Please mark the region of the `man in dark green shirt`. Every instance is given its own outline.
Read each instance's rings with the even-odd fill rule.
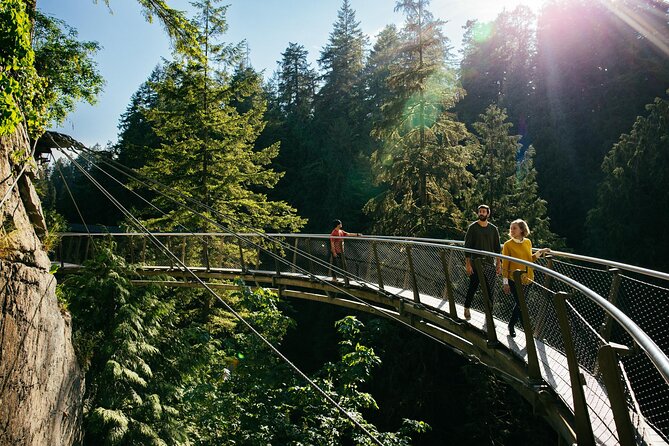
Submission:
[[[465,248],[500,253],[500,242],[498,230],[496,226],[488,222],[490,214],[490,209],[487,205],[483,204],[478,206],[478,220],[469,225],[465,238]],[[501,274],[501,261],[492,257],[482,255],[478,255],[466,252],[465,257],[466,272],[470,277],[469,285],[464,306],[464,315],[466,320],[471,319],[470,310],[471,303],[480,283],[480,279],[477,272],[474,268],[472,262],[472,258],[481,258],[485,278],[489,289],[492,295],[495,274]]]

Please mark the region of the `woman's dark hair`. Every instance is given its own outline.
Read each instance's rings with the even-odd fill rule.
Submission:
[[[337,226],[342,224],[341,220],[337,219],[335,219],[332,224],[333,228],[336,228]]]

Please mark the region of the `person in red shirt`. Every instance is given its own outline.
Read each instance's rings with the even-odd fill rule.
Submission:
[[[344,242],[343,238],[352,236],[357,237],[363,235],[360,233],[349,233],[343,230],[341,220],[335,219],[333,223],[334,228],[330,235],[330,243],[331,263],[335,266],[337,266],[343,270],[345,265],[344,252]],[[336,279],[335,271],[333,269],[333,278]]]

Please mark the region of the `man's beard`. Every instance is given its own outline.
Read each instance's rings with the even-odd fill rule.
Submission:
[[[480,221],[486,221],[488,218],[488,216],[486,215],[479,215],[478,218]]]

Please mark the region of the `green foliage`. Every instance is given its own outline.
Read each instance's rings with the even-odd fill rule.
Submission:
[[[85,440],[87,444],[175,444],[182,437],[177,428],[175,412],[170,405],[173,395],[163,391],[168,383],[154,382],[155,370],[160,352],[157,346],[160,341],[164,323],[169,320],[174,305],[168,300],[162,299],[155,288],[134,288],[130,281],[134,273],[124,261],[113,253],[114,245],[110,242],[95,244],[95,257],[86,263],[82,274],[67,278],[61,290],[73,318],[73,336],[79,360],[86,373],[86,384],[84,420],[85,428]]]
[[[365,210],[374,220],[373,231],[383,234],[425,236],[459,235],[464,224],[461,211],[462,205],[466,201],[472,178],[466,167],[470,160],[473,142],[464,125],[456,121],[453,115],[447,111],[457,102],[459,91],[455,86],[453,72],[448,65],[448,41],[441,32],[442,21],[434,19],[426,8],[429,1],[398,1],[396,9],[406,12],[407,18],[386,82],[392,94],[382,107],[384,116],[376,125],[373,133],[382,146],[372,154],[371,160],[376,183],[387,189],[365,205]]]
[[[510,11],[502,11],[495,20],[489,23],[481,23],[477,21],[468,21],[465,27],[465,34],[463,38],[463,58],[460,64],[460,82],[467,93],[455,107],[459,117],[469,125],[476,121],[489,105],[496,104],[501,108],[505,108],[516,132],[525,137],[530,110],[529,106],[534,94],[535,79],[534,64],[536,49],[536,18],[529,7],[521,5]]]
[[[502,237],[505,238],[511,221],[521,218],[527,221],[532,233],[531,238],[537,246],[549,244],[556,248],[557,237],[549,230],[549,221],[546,215],[546,201],[538,197],[537,173],[533,166],[534,150],[532,146],[523,151],[519,135],[509,135],[512,124],[508,122],[506,112],[492,104],[473,126],[479,137],[480,145],[473,165],[476,182],[474,200],[470,208],[475,209],[476,204],[482,202],[490,205],[492,213],[491,219],[498,224]]]
[[[60,20],[46,16],[36,10],[35,19],[35,30],[32,44],[35,55],[34,65],[39,75],[46,79],[42,100],[49,105],[44,119],[48,122],[57,125],[62,123],[67,114],[72,111],[79,100],[94,104],[104,82],[97,69],[97,65],[93,58],[100,48],[97,42],[86,41],[82,42],[77,40],[78,32]]]
[[[321,51],[319,62],[323,84],[315,97],[313,127],[315,146],[316,172],[313,177],[311,197],[312,226],[320,230],[331,229],[329,223],[335,218],[345,219],[347,226],[361,229],[365,223],[361,210],[372,192],[368,157],[370,140],[369,133],[369,123],[366,117],[364,84],[363,80],[364,58],[368,38],[364,35],[348,0],[344,0],[326,44]]]
[[[614,145],[602,164],[604,178],[599,186],[596,205],[588,214],[588,231],[590,247],[595,254],[638,265],[669,271],[669,263],[665,254],[665,248],[669,243],[667,233],[661,225],[641,224],[640,220],[647,215],[654,222],[664,222],[669,215],[669,200],[666,192],[669,187],[669,175],[666,168],[669,162],[669,98],[658,98],[646,107],[648,114],[637,118],[630,133],[621,135],[620,140]]]
[[[207,58],[203,61],[187,58],[168,64],[159,82],[150,85],[156,95],[155,106],[145,111],[146,116],[161,144],[160,148],[154,148],[154,156],[142,169],[143,173],[155,178],[215,209],[218,214],[216,218],[221,224],[239,231],[271,228],[275,230],[295,231],[304,223],[287,203],[268,200],[264,192],[275,186],[281,175],[268,167],[278,153],[278,143],[258,150],[253,146],[265,123],[262,119],[267,105],[261,93],[259,75],[248,70],[242,70],[232,80],[225,71],[218,71],[214,62],[231,62],[238,54],[234,48],[219,43],[220,33],[225,30],[223,13],[226,8],[216,8],[213,1],[200,4],[201,12],[197,25],[201,27],[200,41]],[[171,201],[158,197],[154,200],[160,208],[169,211],[167,216],[157,216],[148,222],[153,228],[169,229],[182,225],[189,228],[211,229],[189,211],[175,207]]]
[[[44,124],[44,113],[46,104],[42,98],[45,85],[44,79],[39,76],[34,66],[35,55],[31,45],[31,39],[32,21],[26,9],[28,5],[22,0],[3,0],[0,6],[0,136],[12,133],[19,124],[25,123],[31,136],[37,136],[42,133]]]
[[[536,94],[532,102],[528,131],[531,142],[537,149],[536,165],[540,176],[541,195],[549,202],[553,230],[567,238],[569,245],[580,251],[585,244],[586,216],[596,199],[597,184],[602,180],[601,164],[612,146],[653,99],[664,94],[669,76],[669,58],[656,43],[669,40],[669,17],[665,2],[656,0],[597,2],[585,0],[549,1],[539,17],[537,27]],[[613,245],[624,243],[625,238],[609,242]]]

